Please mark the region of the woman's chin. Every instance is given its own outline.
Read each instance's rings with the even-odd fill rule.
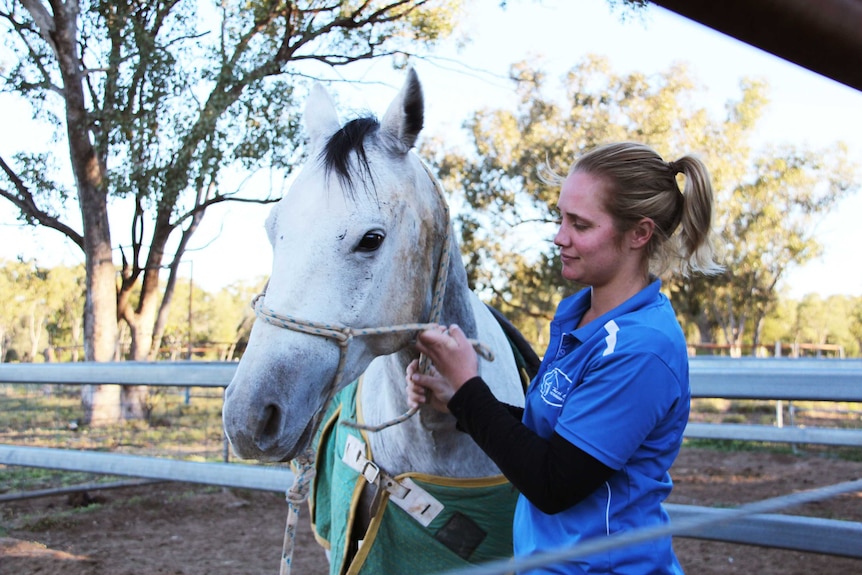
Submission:
[[[583,283],[582,279],[582,275],[575,270],[570,268],[571,267],[564,266],[561,273],[562,277],[566,280],[577,283]]]

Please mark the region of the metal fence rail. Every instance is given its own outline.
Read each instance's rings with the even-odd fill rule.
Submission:
[[[227,362],[182,362],[126,362],[104,363],[80,362],[76,363],[8,364],[0,364],[0,383],[30,384],[102,385],[107,384],[224,388],[228,385],[236,369],[237,363]]]
[[[0,443],[0,464],[87,472],[101,474],[196,483],[219,486],[279,492],[288,490],[293,481],[293,474],[287,466],[269,466],[234,463],[209,463],[91,451],[4,445]]]
[[[841,402],[862,402],[862,360],[843,360],[764,358],[735,359],[712,357],[691,359],[691,385],[693,398],[754,399]],[[839,446],[862,446],[862,429],[843,429],[762,425],[716,424],[690,422],[685,431],[686,438],[750,441],[802,444],[806,443]]]
[[[735,359],[706,357],[691,359],[691,385],[693,398],[754,399],[846,402],[862,402],[862,360],[778,359]],[[0,364],[0,383],[37,384],[54,383],[74,385],[111,384],[159,386],[186,386],[224,388],[229,384],[236,367],[236,363],[214,362],[120,362],[99,364],[85,363],[59,364]],[[685,436],[689,438],[771,442],[800,444],[805,443],[841,446],[862,446],[862,430],[775,427],[770,425],[734,425],[691,422],[686,428]]]
[[[689,422],[684,433],[686,438],[770,442],[774,443],[815,444],[837,446],[862,447],[862,429],[841,429],[802,427],[776,427],[768,425],[740,424],[717,424]]]
[[[697,398],[764,399],[862,402],[862,360],[742,359],[693,358],[691,362],[692,395]],[[204,463],[98,452],[4,445],[0,444],[0,464],[50,468],[272,491],[283,491],[292,484],[293,476],[288,468],[237,463]],[[0,364],[0,383],[29,384],[113,384],[163,386],[225,387],[233,376],[237,364],[196,362],[158,363],[123,362],[103,364],[82,363],[66,364]],[[706,532],[686,533],[682,536],[862,558],[862,523],[786,515],[756,514],[732,520]],[[762,425],[711,424],[690,423],[686,431],[686,437],[862,446],[862,430],[775,427]],[[673,521],[680,521],[701,514],[720,514],[730,511],[684,505],[667,505]]]
[[[690,359],[692,396],[698,398],[755,399],[862,402],[862,360],[787,359],[783,358],[741,359],[699,357]],[[49,383],[80,385],[89,384],[108,384],[168,386],[227,387],[238,364],[231,362],[182,362],[155,362],[0,364],[0,383],[42,384]]]
[[[735,359],[711,357],[693,358],[690,362],[692,397],[709,398],[793,400],[847,402],[862,402],[862,360],[845,360],[766,358]]]

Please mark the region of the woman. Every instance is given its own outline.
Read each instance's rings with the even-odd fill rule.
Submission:
[[[417,361],[407,367],[408,401],[412,406],[426,404],[456,416],[459,427],[470,434],[520,492],[513,528],[515,556],[570,547],[583,540],[669,523],[662,504],[672,489],[669,470],[679,451],[689,414],[690,392],[686,340],[656,276],[669,268],[710,273],[717,271],[709,239],[713,192],[705,165],[690,155],[668,164],[650,147],[634,143],[617,143],[593,149],[574,164],[565,179],[545,168],[542,180],[562,187],[557,205],[561,226],[553,242],[560,248],[563,278],[588,287],[561,301],[550,327],[550,342],[539,371],[528,390],[523,411],[498,402],[481,379],[475,352],[457,325],[428,330],[419,335],[416,347],[431,359],[437,373],[417,374]],[[682,573],[668,537],[537,570],[530,573]],[[680,193],[676,175],[685,175],[684,193]]]

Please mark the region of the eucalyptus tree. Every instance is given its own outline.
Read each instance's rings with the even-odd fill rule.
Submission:
[[[83,270],[81,266],[58,266],[51,268],[40,267],[33,261],[14,261],[0,260],[0,291],[3,295],[3,304],[0,308],[0,361],[5,360],[7,351],[14,348],[18,358],[34,361],[44,353],[44,361],[54,361],[54,348],[61,347],[69,350],[69,355],[73,357],[80,342],[83,301]]]
[[[238,359],[248,340],[255,317],[254,313],[249,304],[264,284],[261,280],[254,282],[237,282],[221,289],[210,299],[207,316],[208,334],[209,339],[217,344],[218,355],[217,359],[223,361],[230,361]]]
[[[20,262],[15,273],[18,290],[16,296],[19,312],[19,325],[26,337],[26,346],[22,358],[30,362],[35,361],[40,352],[40,344],[45,341],[45,330],[47,321],[51,314],[49,298],[48,270],[40,267],[30,262]]]
[[[252,0],[197,1],[193,0],[69,0],[63,1],[1,0],[0,27],[11,65],[0,79],[4,91],[13,92],[31,104],[35,122],[49,122],[66,149],[61,159],[44,150],[0,158],[0,195],[17,207],[24,222],[57,230],[83,251],[86,269],[86,300],[84,323],[87,361],[109,361],[117,358],[118,322],[125,321],[132,335],[132,360],[153,359],[165,326],[180,263],[191,238],[209,207],[225,201],[272,201],[266,194],[250,194],[226,185],[225,173],[249,174],[262,167],[278,170],[294,165],[302,149],[295,113],[306,79],[325,68],[428,49],[452,31],[462,0],[403,0],[351,2]],[[128,388],[123,401],[126,417],[138,417],[145,407],[140,388]],[[108,208],[118,203],[129,207],[121,226]],[[97,388],[85,406],[88,417],[98,406],[100,395]],[[62,163],[71,179],[47,171],[45,167]],[[119,273],[115,265],[114,248],[121,245]],[[167,284],[159,284],[159,271],[168,269]],[[72,199],[78,210],[66,209]]]
[[[3,303],[0,307],[0,362],[10,361],[13,357],[17,360],[21,355],[15,344],[24,336],[24,324],[22,320],[29,306],[28,302],[29,294],[24,286],[30,283],[33,267],[30,262],[18,261],[12,261],[0,259],[0,294],[3,294]]]
[[[60,265],[44,270],[44,287],[43,292],[46,311],[44,318],[44,327],[46,334],[46,361],[68,360],[77,361],[83,344],[83,311],[85,296],[85,274],[83,265],[70,266]]]
[[[778,289],[785,274],[794,265],[800,265],[820,255],[822,247],[814,234],[818,218],[827,212],[840,199],[856,187],[853,167],[846,162],[846,149],[839,143],[832,148],[818,152],[787,146],[770,150],[752,160],[752,169],[743,181],[735,182],[732,188],[720,190],[721,239],[728,266],[721,282],[716,284],[712,304],[712,312],[722,329],[727,342],[741,346],[745,335],[755,350],[761,343],[761,332],[766,315],[775,309]]]
[[[794,326],[794,343],[809,343],[817,345],[840,345],[845,355],[850,356],[858,355],[858,344],[853,333],[854,309],[859,299],[844,295],[832,295],[824,299],[816,294],[808,294],[796,305],[797,320]]]
[[[545,72],[524,62],[513,65],[510,73],[519,97],[514,109],[480,109],[467,122],[470,151],[463,153],[430,141],[427,152],[460,200],[470,207],[460,216],[459,227],[471,282],[528,333],[535,336],[535,323],[548,322],[559,299],[574,289],[560,278],[557,251],[552,244],[558,191],[542,184],[535,173],[542,162],[563,174],[582,152],[607,141],[638,140],[653,146],[665,158],[674,159],[686,153],[697,153],[710,168],[717,198],[715,214],[716,241],[726,272],[718,277],[689,276],[665,278],[690,338],[708,343],[721,333],[732,345],[740,345],[750,329],[756,344],[759,325],[778,297],[777,287],[786,270],[813,257],[819,248],[811,221],[853,189],[854,171],[841,144],[820,152],[788,147],[756,151],[752,142],[758,121],[768,103],[768,87],[762,82],[741,79],[739,98],[727,103],[723,117],[697,103],[697,83],[682,63],[655,75],[615,73],[606,58],[588,55],[563,77],[561,89],[550,82]]]

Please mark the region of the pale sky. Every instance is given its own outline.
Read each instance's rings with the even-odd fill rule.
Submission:
[[[744,77],[763,77],[770,85],[771,103],[758,131],[762,143],[825,146],[840,140],[848,144],[856,161],[862,163],[862,93],[805,70],[652,5],[643,22],[633,18],[623,24],[603,0],[512,1],[504,12],[499,9],[499,0],[480,0],[461,23],[471,43],[459,53],[451,42],[434,62],[420,61],[415,64],[426,95],[426,136],[442,135],[454,142],[462,142],[461,123],[480,107],[504,107],[514,102],[513,87],[505,78],[511,63],[526,59],[539,62],[554,80],[589,52],[607,57],[616,72],[640,71],[646,73],[665,71],[675,62],[687,63],[693,76],[703,85],[695,104],[713,108],[719,118],[726,101],[739,95],[739,81]],[[271,258],[263,226],[270,207],[233,205],[211,209],[194,239],[185,259],[193,262],[183,274],[193,267],[194,281],[211,290],[239,280],[268,275]],[[862,295],[862,258],[858,254],[862,233],[858,221],[862,213],[862,194],[858,193],[841,204],[817,226],[816,237],[827,247],[823,257],[789,274],[785,280],[791,296],[800,297],[806,293]],[[59,233],[18,227],[8,202],[0,200],[0,258],[33,257],[43,265],[83,261],[79,249],[59,240]],[[338,83],[331,88],[343,118],[360,109],[381,115],[403,81],[404,73],[392,70],[389,62],[376,62],[350,76],[371,84],[357,85]],[[0,136],[0,152],[8,157],[27,139],[40,140],[33,128],[7,129],[29,113],[1,98],[0,115],[6,128]],[[114,242],[127,242],[125,224],[118,226]]]

